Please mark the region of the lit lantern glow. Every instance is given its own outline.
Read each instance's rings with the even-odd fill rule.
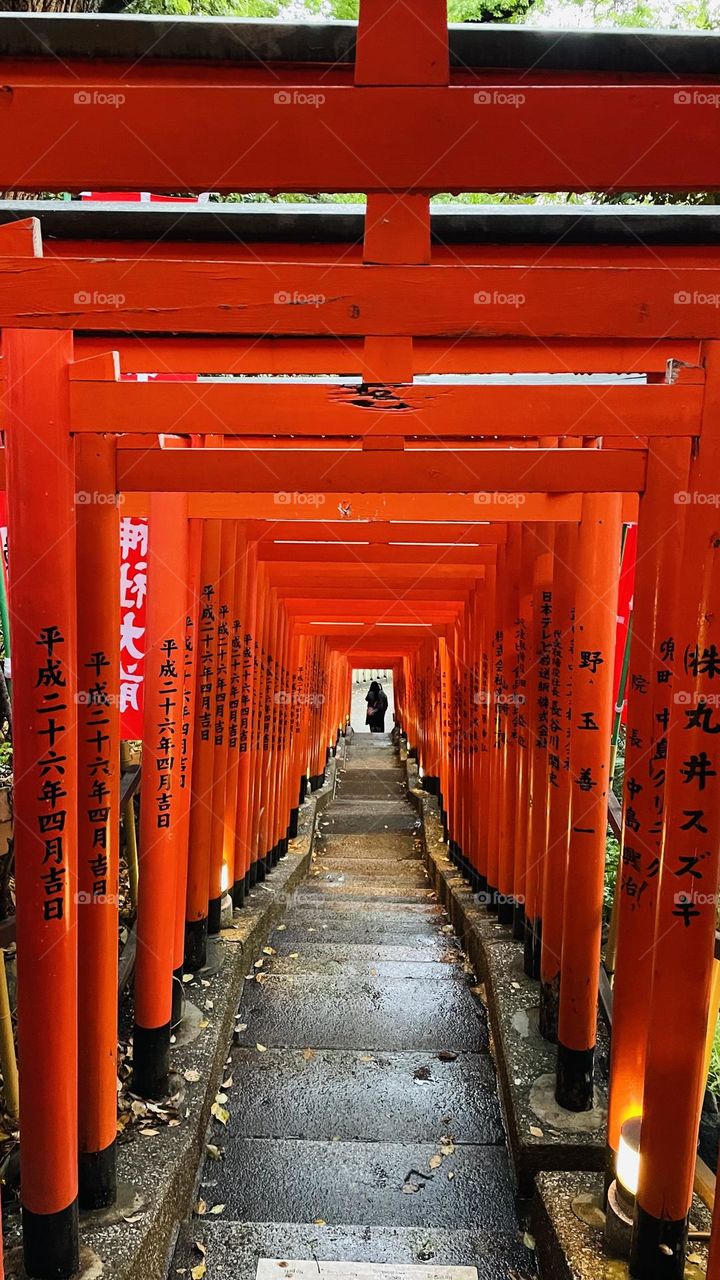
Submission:
[[[634,1198],[637,1192],[639,1178],[640,1158],[640,1140],[641,1118],[637,1116],[625,1121],[621,1128],[619,1146],[617,1155],[616,1172],[618,1184],[627,1195]]]

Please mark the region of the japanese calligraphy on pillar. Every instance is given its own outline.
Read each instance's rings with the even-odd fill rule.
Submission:
[[[142,737],[143,721],[142,685],[144,672],[145,650],[147,577],[148,525],[147,519],[124,517],[120,521],[120,546],[121,554],[120,577],[121,589],[120,692],[121,736],[125,739],[138,739]]]
[[[84,776],[77,779],[91,835],[91,851],[88,864],[91,875],[91,895],[94,900],[106,902],[108,893],[108,850],[111,791],[109,783],[117,763],[111,757],[112,743],[110,710],[111,698],[107,676],[111,665],[104,650],[91,653],[90,660],[83,665],[88,676],[83,682],[84,688],[79,697],[84,702],[79,721],[79,732],[84,735],[84,744],[90,748],[90,753],[80,757],[84,762]]]
[[[162,660],[160,670],[156,751],[157,782],[155,793],[156,815],[156,825],[158,829],[170,828],[173,800],[173,782],[176,752],[178,748],[178,729],[177,716],[180,705],[179,645],[172,637],[166,637],[161,646]]]
[[[54,624],[42,628],[35,642],[38,650],[34,728],[40,746],[38,765],[39,785],[37,823],[43,849],[41,879],[44,889],[42,907],[43,921],[63,920],[65,912],[68,861],[66,841],[68,834],[68,810],[64,803],[68,795],[65,785],[67,757],[56,749],[56,745],[69,728],[67,697],[67,659],[66,638]]]
[[[213,726],[213,692],[215,677],[216,608],[214,583],[204,583],[201,588],[200,610],[198,628],[199,697],[198,720],[201,741],[210,743]]]

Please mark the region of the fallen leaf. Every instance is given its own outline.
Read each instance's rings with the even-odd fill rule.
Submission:
[[[227,1125],[229,1118],[229,1112],[222,1106],[216,1102],[211,1106],[211,1113],[218,1121],[224,1125]]]
[[[320,1218],[317,1218],[313,1220],[314,1225],[326,1225],[326,1221]]]
[[[256,1041],[256,1050],[263,1053],[267,1051],[267,1046]]]
[[[192,1280],[203,1280],[207,1273],[206,1265],[204,1261],[192,1268],[191,1273]]]
[[[198,1216],[202,1216],[206,1214],[207,1210],[207,1205],[204,1200],[200,1199],[197,1203],[195,1212]]]
[[[235,1026],[235,1031],[239,1033],[247,1030],[248,1023],[240,1023]]]
[[[193,981],[194,977],[193,973],[185,973],[182,980],[185,985]]]
[[[220,1092],[216,1093],[215,1102],[221,1105],[223,1105],[229,1100],[226,1094]]]
[[[256,983],[261,984],[266,983],[268,979],[268,975],[264,973],[258,973],[256,976]]]
[[[306,1061],[310,1061],[314,1059],[316,1055],[314,1050],[312,1048],[308,1048],[303,1051],[303,1056]]]
[[[281,924],[277,926],[277,930],[278,932],[286,930],[287,926],[286,924]]]
[[[261,957],[254,962],[254,967],[259,970],[264,964],[264,959]]]
[[[210,1158],[217,1161],[221,1160],[223,1157],[222,1149],[215,1145],[208,1143],[206,1146],[206,1151]]]
[[[210,1210],[210,1214],[217,1216],[224,1212],[225,1204],[215,1204]]]
[[[154,1136],[158,1136],[159,1132],[157,1129],[148,1128],[144,1128],[139,1130],[140,1134],[147,1137]]]
[[[199,1071],[195,1069],[189,1069],[184,1072],[184,1078],[187,1082],[194,1083],[199,1082],[201,1077]]]
[[[442,1163],[442,1155],[436,1154],[430,1158],[428,1163],[430,1169],[436,1169],[440,1167]]]
[[[229,1076],[226,1080],[222,1082],[222,1088],[224,1089],[233,1087],[233,1077]]]
[[[449,1051],[440,1051],[437,1056],[439,1060],[449,1062],[457,1060],[458,1055],[457,1053]]]
[[[264,955],[272,956],[276,954],[276,950],[269,946],[265,946],[263,950]]]
[[[526,1248],[533,1251],[535,1250],[536,1246],[535,1238],[528,1232],[526,1231],[523,1236],[523,1242]]]
[[[540,1138],[544,1136],[543,1130],[537,1126],[531,1125],[529,1128],[530,1134],[535,1137]]]
[[[299,958],[299,954],[298,952],[294,952],[289,954],[288,958],[292,959]]]
[[[402,1188],[402,1194],[415,1194],[419,1189],[418,1185],[410,1183],[405,1183]]]

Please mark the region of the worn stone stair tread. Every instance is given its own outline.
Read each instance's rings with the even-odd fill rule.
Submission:
[[[337,901],[357,902],[359,908],[380,902],[385,903],[421,904],[438,900],[434,890],[426,880],[418,884],[407,883],[395,883],[388,879],[379,887],[353,881],[339,873],[330,873],[318,872],[313,874],[303,889],[302,901],[306,905],[323,902],[329,897]]]
[[[420,858],[418,841],[412,833],[373,833],[372,842],[372,856],[388,863]],[[361,833],[335,836],[329,831],[322,830],[320,834],[322,838],[315,846],[320,858],[336,854],[346,859],[367,859],[368,853],[367,836]]]
[[[230,1072],[244,1104],[232,1113],[225,1137],[293,1137],[309,1139],[386,1142],[436,1142],[441,1135],[451,1133],[456,1143],[495,1144],[503,1142],[503,1131],[494,1083],[494,1068],[488,1054],[461,1054],[453,1061],[442,1060],[433,1051],[398,1053],[335,1050],[269,1049],[259,1056],[255,1049],[234,1048]]]
[[[484,1009],[461,980],[449,983],[445,979],[421,978],[413,983],[411,999],[405,980],[371,977],[363,979],[340,974],[336,977],[303,973],[267,978],[266,982],[247,981],[238,1016],[247,1025],[240,1042],[248,1046],[259,1042],[267,1046],[407,1050],[483,1051],[488,1045],[488,1035]]]
[[[273,1215],[284,1221],[307,1222],[319,1218],[332,1223],[350,1222],[380,1225],[423,1225],[430,1219],[434,1225],[470,1229],[480,1221],[493,1233],[517,1230],[507,1154],[502,1146],[459,1145],[437,1170],[429,1170],[429,1161],[438,1151],[438,1143],[377,1143],[274,1139],[224,1139],[224,1160],[207,1162],[199,1192],[207,1203],[224,1203],[226,1216],[255,1221],[270,1219]],[[417,1184],[420,1189],[408,1195],[402,1187]]]
[[[347,880],[355,880],[380,887],[385,880],[394,880],[404,883],[411,880],[416,881],[418,886],[424,885],[430,887],[431,882],[420,858],[414,857],[391,861],[379,858],[349,858],[319,853],[313,865],[313,870],[333,874],[342,873]]]
[[[265,1258],[382,1263],[410,1265],[468,1265],[477,1267],[479,1280],[531,1280],[536,1275],[532,1255],[524,1248],[518,1232],[493,1234],[477,1226],[469,1230],[456,1230],[431,1227],[328,1225],[324,1223],[238,1222],[206,1217],[184,1226],[174,1264],[189,1269],[202,1259],[194,1243],[201,1240],[205,1248],[208,1280],[255,1280],[258,1259]]]
[[[348,977],[394,979],[411,982],[422,977],[445,981],[452,980],[460,961],[460,956],[442,958],[436,954],[428,958],[411,949],[397,948],[399,952],[409,951],[414,959],[389,959],[381,960],[373,958],[379,948],[346,948],[334,946],[329,953],[308,956],[308,952],[278,955],[273,958],[271,965],[266,971],[275,976],[305,974],[321,974],[329,977],[341,974]],[[347,951],[359,951],[357,956],[348,959]]]
[[[446,970],[452,976],[453,967],[461,962],[462,956],[453,938],[439,938],[435,935],[416,944],[411,939],[406,943],[356,943],[304,940],[300,950],[287,942],[287,930],[273,934],[272,945],[276,952],[272,967],[279,972],[315,971],[324,973],[343,968],[348,974],[357,973],[363,976],[373,967],[378,967],[378,972],[383,973],[382,966],[418,969],[427,967]]]

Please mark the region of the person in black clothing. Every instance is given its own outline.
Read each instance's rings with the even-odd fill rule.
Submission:
[[[368,706],[366,722],[372,732],[385,732],[385,716],[388,706],[388,700],[379,681],[372,680],[366,699]]]

